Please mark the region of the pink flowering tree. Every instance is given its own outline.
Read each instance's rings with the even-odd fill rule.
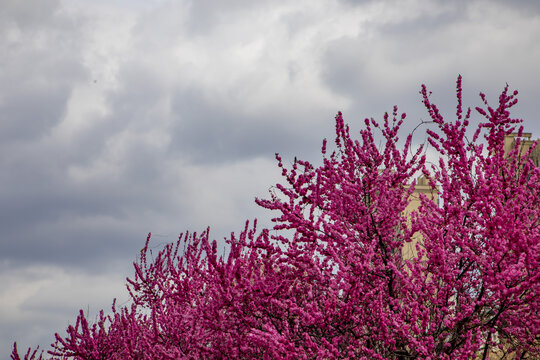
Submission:
[[[470,109],[463,113],[461,77],[457,81],[457,120],[445,120],[422,85],[422,100],[432,120],[426,126],[429,145],[441,155],[437,165],[427,166],[423,148],[411,150],[411,135],[398,145],[398,132],[406,116],[395,109],[380,122],[367,119],[358,139],[352,138],[340,112],[336,117],[335,151],[328,153],[326,140],[322,145],[323,163],[319,168],[306,161],[295,161],[290,168],[285,167],[279,155],[275,155],[285,181],[274,188],[269,199],[256,199],[257,204],[276,213],[273,229],[258,230],[256,221],[228,239],[228,253],[219,257],[216,242],[209,239],[208,232],[181,235],[177,243],[167,245],[152,257],[148,248],[150,234],[136,264],[134,277],[126,281],[133,304],[101,314],[97,322],[90,324],[82,311],[65,335],[56,334],[56,342],[48,352],[55,359],[189,359],[214,358],[311,359],[411,359],[538,358],[540,354],[540,276],[540,170],[517,145],[510,153],[504,150],[504,135],[522,131],[519,120],[511,119],[509,111],[516,103],[517,92],[509,93],[507,86],[493,109],[482,94],[483,107],[475,108],[484,121],[471,130]],[[438,204],[429,196],[420,195],[421,206],[411,214],[406,210],[415,187],[415,178],[421,174],[428,179],[433,196],[438,196]],[[11,359],[37,359],[43,356],[30,349],[20,356],[15,344]],[[405,246],[415,246],[413,255],[404,256]],[[384,138],[378,147],[373,135],[378,131]]]

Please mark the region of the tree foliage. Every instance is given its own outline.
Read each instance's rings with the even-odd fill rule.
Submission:
[[[428,166],[422,147],[411,153],[412,134],[399,146],[398,133],[406,114],[399,115],[396,107],[381,123],[367,119],[358,139],[352,138],[340,112],[336,117],[335,151],[328,153],[326,139],[322,146],[323,164],[317,167],[306,161],[296,161],[288,169],[275,154],[285,180],[271,191],[270,199],[256,199],[257,204],[276,213],[273,229],[258,230],[256,221],[228,239],[228,254],[220,256],[208,232],[185,234],[152,257],[149,250],[150,234],[136,264],[134,277],[126,281],[133,304],[118,309],[114,305],[110,316],[102,312],[96,323],[90,324],[82,311],[64,336],[56,334],[56,342],[48,353],[55,359],[193,359],[205,358],[320,359],[356,358],[365,359],[463,359],[497,357],[536,358],[540,355],[539,279],[540,213],[539,209],[540,171],[517,145],[510,153],[504,151],[504,136],[522,130],[519,120],[511,118],[509,111],[517,102],[517,92],[510,93],[507,86],[499,97],[497,107],[491,108],[482,93],[483,107],[475,108],[484,121],[472,128],[470,109],[463,111],[461,77],[457,78],[457,119],[453,122],[445,120],[422,85],[421,96],[433,124],[426,126],[429,145],[439,153],[439,164]],[[438,203],[422,194],[420,207],[411,213],[406,211],[418,174],[425,176]],[[404,257],[404,246],[416,246],[413,255]],[[23,359],[38,359],[38,354],[29,349]],[[373,136],[378,132],[383,136],[382,147]],[[15,347],[11,359],[21,359]]]

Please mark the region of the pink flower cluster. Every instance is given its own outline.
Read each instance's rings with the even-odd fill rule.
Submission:
[[[328,155],[327,142],[323,141],[323,164],[317,168],[307,161],[297,161],[288,169],[275,154],[285,180],[268,199],[256,199],[257,204],[276,213],[274,228],[258,230],[256,221],[228,239],[228,254],[219,257],[216,242],[209,239],[208,232],[181,235],[177,243],[168,245],[152,258],[149,253],[150,234],[135,266],[135,275],[127,283],[133,305],[103,313],[95,324],[89,324],[82,310],[74,326],[69,326],[66,335],[58,335],[49,353],[54,359],[189,359],[212,358],[309,359],[457,359],[486,358],[493,355],[540,358],[540,281],[540,169],[516,149],[506,154],[504,150],[504,136],[514,132],[519,121],[510,117],[509,110],[518,100],[504,88],[496,108],[491,108],[481,94],[485,107],[476,109],[485,120],[473,130],[472,140],[468,139],[471,109],[463,115],[461,77],[457,78],[457,121],[445,121],[423,85],[421,95],[433,123],[427,132],[429,144],[440,154],[439,164],[428,168],[422,147],[411,153],[411,134],[400,147],[397,134],[405,118],[395,107],[392,114],[385,114],[382,123],[367,119],[358,139],[352,138],[340,112],[336,117],[336,150]],[[440,205],[422,194],[420,209],[409,214],[405,211],[414,190],[414,178],[421,173],[427,178],[433,192],[439,195]],[[403,247],[415,243],[416,251],[412,257],[403,256]],[[24,360],[42,358],[29,348]],[[382,133],[382,147],[374,137],[374,131]],[[15,346],[11,359],[21,359]]]

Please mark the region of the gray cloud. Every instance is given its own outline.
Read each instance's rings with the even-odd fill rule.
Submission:
[[[340,109],[356,131],[365,116],[379,118],[395,104],[410,115],[405,131],[427,117],[418,93],[422,81],[433,91],[433,98],[450,117],[455,112],[454,83],[459,72],[464,75],[465,104],[478,105],[477,93],[483,89],[494,102],[506,82],[522,92],[516,114],[525,118],[527,130],[540,135],[540,125],[535,120],[537,106],[540,48],[536,39],[540,25],[534,17],[536,2],[521,2],[515,6],[477,1],[452,3],[437,1],[411,2],[262,2],[240,1],[216,1],[97,2],[88,3],[3,1],[0,16],[0,229],[0,282],[10,284],[0,292],[9,320],[0,326],[0,353],[8,353],[12,340],[45,345],[74,318],[78,307],[107,308],[121,279],[130,272],[130,266],[149,231],[154,232],[154,246],[171,241],[185,229],[200,231],[210,225],[217,240],[242,227],[246,218],[260,217],[267,223],[270,215],[253,205],[253,196],[266,196],[267,189],[280,179],[273,160],[274,152],[282,153],[286,161],[297,157],[318,162],[322,137],[333,138],[333,116]],[[84,291],[88,283],[95,289],[92,295]]]
[[[316,128],[321,126],[320,119],[313,118],[314,130],[308,134],[302,134],[302,129],[294,126],[293,114],[284,115],[278,111],[263,114],[247,115],[229,105],[213,102],[198,90],[189,90],[176,93],[172,103],[172,113],[176,121],[172,127],[172,150],[184,154],[193,162],[205,162],[219,163],[241,159],[247,157],[273,157],[274,152],[293,153],[303,148],[316,148],[322,134]]]
[[[86,75],[84,67],[81,63],[80,52],[77,46],[80,34],[77,33],[75,25],[53,14],[56,2],[50,1],[44,2],[35,7],[24,6],[24,2],[9,1],[0,18],[0,27],[3,28],[0,38],[0,46],[3,50],[0,56],[0,82],[5,85],[0,88],[0,138],[4,145],[7,141],[20,140],[35,140],[60,121],[73,84],[84,79]]]
[[[502,0],[494,0],[499,4],[508,8],[509,9],[519,11],[522,15],[527,17],[532,16],[536,16],[540,11],[540,2],[533,0],[518,0],[510,2]],[[483,3],[487,6],[489,3],[486,1]]]
[[[264,2],[255,3],[249,0],[230,0],[217,2],[210,0],[192,1],[189,6],[189,15],[187,23],[189,31],[195,35],[206,35],[218,28],[224,23],[228,23],[227,14],[234,12],[242,12],[249,16],[250,11],[257,8],[260,8]]]
[[[55,12],[58,8],[59,2],[58,0],[44,0],[30,6],[27,3],[15,0],[1,0],[0,4],[3,10],[0,16],[0,24],[15,24],[18,28],[35,29],[47,24],[53,16]]]
[[[465,104],[473,107],[480,104],[478,91],[485,91],[494,106],[499,93],[508,81],[513,89],[522,89],[521,101],[516,110],[516,115],[532,114],[530,95],[539,91],[531,89],[532,83],[527,79],[531,74],[516,71],[520,68],[527,68],[536,73],[531,61],[538,58],[539,49],[529,37],[538,27],[538,22],[533,20],[520,20],[520,12],[515,9],[507,13],[496,7],[485,9],[480,2],[469,2],[466,7],[459,3],[440,7],[432,12],[422,9],[398,7],[384,17],[378,17],[365,24],[365,30],[356,36],[343,37],[328,43],[323,59],[321,78],[334,91],[354,99],[350,112],[354,115],[381,117],[382,111],[389,111],[394,103],[399,105],[401,110],[409,113],[409,122],[405,128],[410,129],[427,116],[420,102],[419,89],[422,82],[434,93],[433,98],[450,118],[454,117],[456,102],[454,92],[454,83],[459,73],[464,76]],[[539,129],[530,116],[525,125],[533,129]],[[394,17],[403,9],[403,16]],[[434,2],[424,2],[432,6]]]

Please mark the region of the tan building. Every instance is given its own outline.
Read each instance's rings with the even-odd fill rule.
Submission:
[[[405,211],[406,215],[408,215],[414,211],[417,211],[421,204],[420,198],[420,194],[423,194],[427,197],[435,202],[438,202],[438,194],[437,190],[434,191],[429,184],[427,179],[423,176],[419,176],[417,180],[414,192],[411,195],[409,199],[409,203]],[[403,259],[410,259],[414,257],[417,253],[416,249],[416,245],[422,238],[420,234],[416,234],[412,242],[404,244],[402,249],[402,253]]]
[[[417,182],[414,193],[410,197],[410,201],[405,211],[407,215],[414,211],[417,211],[421,204],[419,195],[423,194],[434,201],[438,203],[438,190],[433,191],[425,177],[421,176],[417,180]],[[410,243],[405,244],[402,250],[403,259],[410,259],[416,255],[416,245],[422,236],[418,234],[414,240]],[[520,156],[524,155],[528,153],[535,140],[531,140],[532,134],[530,133],[522,133],[520,144]],[[506,154],[516,146],[517,133],[513,133],[504,137],[504,148]],[[540,145],[535,148],[530,156],[536,166],[540,166]]]
[[[415,190],[410,197],[410,201],[405,211],[407,215],[414,211],[417,211],[421,204],[420,199],[420,194],[423,194],[434,201],[438,203],[438,191],[431,188],[428,183],[427,179],[422,176],[417,179]],[[411,243],[405,244],[402,250],[403,259],[409,259],[417,255],[416,244],[423,239],[418,233]],[[536,142],[531,139],[532,133],[523,133],[520,140],[520,157],[528,153],[531,147]],[[515,359],[513,355],[507,356],[505,352],[496,348],[490,348],[486,358],[491,360],[500,359]],[[512,134],[507,135],[504,140],[504,148],[506,154],[516,146],[517,133]],[[540,166],[540,144],[531,152],[530,157],[536,166]],[[484,356],[482,351],[478,354],[477,359],[480,359]],[[540,141],[539,139],[535,141]]]
[[[530,151],[531,146],[535,143],[535,140],[531,140],[532,133],[522,133],[520,144],[520,157],[526,154]],[[518,137],[518,133],[512,133],[512,134],[505,136],[504,143],[504,148],[506,154],[513,149],[516,145],[516,140]],[[533,151],[530,156],[536,166],[540,166],[539,161],[540,163],[540,146],[537,146]],[[536,141],[540,140],[538,138]]]

